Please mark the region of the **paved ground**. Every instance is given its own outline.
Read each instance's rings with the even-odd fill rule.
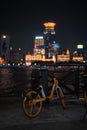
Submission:
[[[48,105],[43,107],[41,114],[37,117],[33,119],[28,118],[23,112],[22,107],[22,100],[21,100],[18,98],[0,98],[0,130],[29,130],[27,129],[34,130],[43,130],[47,129],[51,130],[55,129],[54,130],[60,129],[58,130],[66,130],[64,129],[70,130],[75,129],[73,130],[81,129],[81,130],[85,128],[87,129],[87,115],[84,121],[82,121],[82,119],[86,109],[85,110],[84,104],[82,99],[67,99],[66,102],[66,107],[68,107],[64,110],[61,105],[60,102],[53,101]]]

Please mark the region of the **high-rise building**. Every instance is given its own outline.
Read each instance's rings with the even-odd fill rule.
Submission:
[[[2,57],[5,61],[7,63],[9,59],[10,49],[9,50],[10,46],[10,37],[7,35],[4,35],[0,36],[0,57]]]
[[[44,43],[45,53],[45,57],[48,58],[52,58],[52,57],[54,53],[54,44],[56,44],[55,37],[55,32],[54,28],[56,24],[57,23],[51,22],[47,22],[43,24],[45,28],[44,33]]]
[[[44,55],[45,51],[44,50],[44,40],[43,36],[36,36],[34,42],[34,54],[40,54]]]
[[[9,63],[12,64],[13,63],[17,65],[18,64],[23,64],[21,63],[22,61],[21,62],[22,58],[22,52],[21,48],[16,49],[12,49],[12,47],[10,48],[10,52]]]

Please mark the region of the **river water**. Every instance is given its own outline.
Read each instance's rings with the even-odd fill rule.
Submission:
[[[0,97],[2,94],[2,96],[12,92],[14,91],[14,93],[20,92],[20,90],[24,90],[23,89],[28,87],[29,86],[30,72],[31,72],[29,68],[17,68],[13,67],[15,68],[0,68]]]

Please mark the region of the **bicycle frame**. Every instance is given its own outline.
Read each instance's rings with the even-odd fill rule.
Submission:
[[[26,115],[31,118],[33,118],[39,115],[42,109],[42,103],[48,99],[50,100],[54,98],[54,93],[56,92],[57,95],[56,96],[60,95],[59,96],[61,100],[61,103],[64,109],[65,107],[65,105],[64,96],[61,88],[58,84],[58,80],[55,78],[53,78],[53,85],[51,89],[50,93],[47,97],[45,94],[43,86],[41,84],[39,85],[40,89],[40,94],[39,92],[34,90],[29,90],[31,91],[27,92],[23,100],[23,110]]]
[[[49,96],[47,96],[47,98],[52,99],[54,96],[54,92],[56,91],[58,97],[58,95],[57,88],[59,90],[62,97],[64,96],[61,88],[58,84],[58,80],[55,78],[52,79],[54,80],[53,87],[52,88]]]
[[[33,102],[37,102],[44,101],[48,98],[49,99],[53,99],[55,90],[57,94],[58,97],[58,95],[57,88],[59,90],[60,94],[61,97],[64,98],[64,96],[61,88],[58,84],[58,80],[55,78],[53,78],[54,82],[51,90],[49,95],[47,96],[46,96],[42,85],[40,85],[41,90],[40,93],[41,91],[41,96],[43,96],[39,99],[35,99],[35,101],[33,98]],[[27,94],[26,96],[28,96]]]

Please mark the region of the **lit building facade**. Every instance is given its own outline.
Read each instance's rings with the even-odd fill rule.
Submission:
[[[72,59],[72,61],[76,61],[77,63],[77,61],[82,62],[84,61],[84,45],[81,43],[77,44],[77,46],[76,51],[74,51]]]
[[[60,54],[57,55],[57,62],[69,62],[71,60],[70,57],[70,51],[68,50],[67,49],[64,55],[64,53]]]
[[[4,58],[3,60],[1,56],[0,58],[0,64],[4,64]]]
[[[55,32],[54,28],[56,24],[57,23],[52,22],[47,22],[43,24],[45,28],[44,33],[44,42],[45,56],[47,58],[52,58],[52,57],[54,54],[54,44],[56,44],[55,37]]]
[[[43,36],[36,36],[34,42],[34,56],[36,54],[40,54],[44,55],[45,54],[44,45],[44,40]]]
[[[53,57],[49,59],[50,58],[46,59],[45,60],[45,56],[40,54],[33,55],[27,54],[25,56],[25,65],[27,66],[31,65],[33,61],[50,61],[48,62],[53,61],[55,64],[55,57],[53,55]]]

